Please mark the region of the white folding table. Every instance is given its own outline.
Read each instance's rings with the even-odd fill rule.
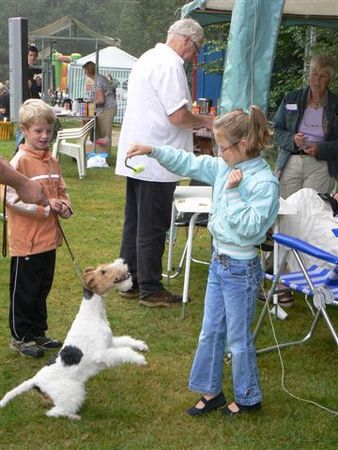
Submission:
[[[177,186],[174,193],[174,197],[172,207],[171,224],[170,229],[167,268],[167,273],[166,275],[169,281],[172,267],[172,259],[174,239],[175,229],[175,218],[177,213],[192,213],[189,223],[188,234],[185,252],[185,265],[184,282],[182,298],[182,316],[184,318],[185,306],[188,301],[188,295],[191,263],[192,259],[192,246],[194,234],[194,229],[198,216],[203,213],[210,213],[211,208],[212,186]]]
[[[172,208],[171,222],[169,238],[169,242],[167,266],[167,272],[166,276],[169,281],[172,267],[172,261],[175,227],[175,219],[177,213],[192,213],[189,223],[188,234],[186,245],[185,264],[184,281],[182,299],[182,318],[184,318],[185,308],[188,301],[189,282],[192,257],[192,248],[194,233],[194,229],[198,216],[203,213],[210,213],[211,209],[212,191],[212,186],[177,186],[175,190]],[[288,204],[286,200],[280,198],[280,206],[278,215],[292,215],[297,213],[297,210],[292,206]],[[279,265],[278,258],[278,246],[275,242],[274,245],[273,272],[276,273]],[[274,227],[274,232],[278,232],[278,219]],[[275,295],[272,303],[277,304],[278,295]]]

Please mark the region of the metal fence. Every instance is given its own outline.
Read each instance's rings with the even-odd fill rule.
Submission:
[[[131,69],[114,68],[114,69],[106,67],[99,67],[98,73],[105,76],[110,75],[116,87],[117,113],[114,120],[114,123],[122,123],[126,105],[127,95],[128,80]],[[71,64],[68,69],[67,80],[68,93],[71,99],[76,99],[80,98],[85,99],[90,95],[87,90],[86,83],[87,79],[81,65]]]

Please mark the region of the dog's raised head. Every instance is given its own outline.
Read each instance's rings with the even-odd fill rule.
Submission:
[[[122,291],[126,291],[132,288],[132,282],[131,275],[128,271],[128,267],[122,259],[116,259],[113,263],[100,265],[96,268],[90,267],[84,270],[83,277],[83,284],[85,288],[99,295],[103,295],[110,291],[113,288]]]

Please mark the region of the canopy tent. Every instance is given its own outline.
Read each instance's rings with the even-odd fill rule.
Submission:
[[[284,4],[282,22],[283,25],[307,25],[338,29],[338,0],[285,0]],[[182,18],[188,15],[196,19],[202,26],[230,21],[234,3],[234,0],[194,0],[182,7]],[[275,0],[268,0],[272,3]]]
[[[53,46],[55,49],[55,43],[60,42],[76,43],[86,41],[92,42],[96,51],[93,60],[98,64],[98,53],[100,44],[104,43],[110,46],[120,46],[120,39],[101,34],[91,29],[77,19],[69,16],[66,16],[42,28],[34,30],[28,33],[28,36],[31,41],[41,40],[40,53],[40,57],[42,62],[43,74],[43,95],[47,97],[47,92],[48,88],[56,88],[53,81],[52,62]],[[69,33],[64,33],[65,29]],[[75,52],[77,49],[75,46]]]
[[[120,49],[120,48],[110,46],[100,50],[98,57],[99,66],[107,68],[112,68],[131,69],[137,60],[137,58]],[[76,64],[82,65],[89,61],[95,61],[96,56],[96,52],[94,52],[76,60]]]
[[[91,29],[77,19],[73,18],[69,16],[66,16],[42,28],[33,31],[29,34],[29,38],[34,39],[39,39],[48,38],[57,34],[65,30],[68,30],[68,36],[65,38],[70,40],[75,38],[79,38],[79,31],[84,33],[88,38],[88,36],[92,39],[98,40],[108,45],[112,46],[116,46],[120,45],[120,40],[117,38],[113,38],[99,33]]]
[[[128,80],[130,72],[137,58],[116,47],[109,46],[98,51],[98,63],[99,67],[98,72],[103,75],[111,77],[116,88],[116,92],[118,112],[115,118],[115,122],[121,123],[123,118],[127,93]],[[89,61],[95,61],[96,57],[96,51],[76,60],[70,65],[68,75],[68,83],[69,93],[72,98],[80,98],[86,97],[86,78],[82,66]]]
[[[338,29],[338,2],[334,0],[275,0],[271,1],[259,0],[195,0],[182,7],[181,17],[191,16],[197,20],[203,25],[215,24],[231,20],[227,55],[224,68],[222,86],[220,98],[220,114],[241,107],[246,111],[251,104],[259,105],[263,110],[267,111],[268,95],[276,43],[279,27],[281,22],[287,25],[304,24]]]
[[[55,42],[60,42],[64,41],[74,43],[88,41],[94,44],[95,52],[90,55],[90,59],[96,63],[96,70],[101,72],[99,65],[99,47],[103,43],[109,46],[108,48],[116,47],[120,45],[120,39],[105,35],[93,30],[74,17],[66,16],[42,28],[33,31],[28,34],[30,40],[42,40],[40,56],[42,60],[43,72],[43,96],[47,98],[47,93],[48,87],[53,86],[52,55],[53,50],[52,47],[55,46]],[[67,67],[67,86],[69,90],[69,95],[73,98],[80,97],[84,97],[84,75],[81,65],[79,73],[81,83],[76,75],[69,70],[69,75]],[[119,107],[117,116],[121,121],[123,116],[123,112]],[[63,33],[66,29],[69,33]],[[94,137],[96,131],[94,127]]]

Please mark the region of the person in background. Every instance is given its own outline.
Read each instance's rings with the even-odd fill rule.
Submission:
[[[112,87],[113,93],[115,97],[116,100],[116,89],[117,85],[112,76],[110,72],[106,77],[111,85]]]
[[[41,77],[41,68],[37,67],[38,55],[38,48],[34,45],[30,45],[28,48],[27,58],[28,66],[27,78],[28,80],[28,98],[33,98],[40,99],[42,78]],[[24,136],[20,127],[18,127],[16,138],[16,148],[15,152],[17,152],[20,144],[24,143]]]
[[[125,165],[128,150],[133,143],[140,142],[156,145],[166,144],[183,148],[189,152],[193,150],[192,128],[211,127],[212,120],[210,116],[195,115],[191,113],[191,98],[183,62],[193,60],[202,46],[204,38],[203,28],[193,19],[184,19],[175,22],[168,30],[166,44],[160,43],[142,55],[135,64],[131,72],[128,84],[128,98],[118,148],[116,174],[126,176],[126,203],[120,256],[127,262],[133,279],[133,288],[128,292],[119,295],[129,298],[138,298],[141,305],[152,307],[163,306],[171,306],[182,302],[182,297],[166,290],[161,282],[162,275],[162,258],[164,251],[166,232],[169,228],[173,195],[178,180],[182,179],[162,167],[153,159],[146,161],[145,170],[138,175]],[[137,157],[137,163],[144,162],[145,157]]]
[[[16,191],[20,200],[26,203],[32,203],[41,204],[45,206],[49,203],[44,194],[42,186],[36,181],[33,181],[21,173],[15,170],[7,161],[0,157],[0,184],[12,186]]]
[[[279,184],[269,165],[261,156],[261,152],[271,144],[272,133],[267,127],[267,122],[263,112],[256,106],[251,106],[248,114],[242,110],[236,110],[216,118],[213,125],[214,135],[219,148],[219,158],[208,155],[197,157],[193,154],[168,146],[154,146],[137,144],[131,147],[128,153],[129,157],[147,154],[173,173],[192,178],[213,186],[211,216],[208,227],[213,239],[213,254],[211,259],[204,303],[204,315],[199,341],[190,375],[189,388],[193,391],[201,393],[202,397],[186,412],[191,416],[200,416],[211,411],[221,408],[221,414],[228,416],[237,415],[243,412],[254,412],[261,408],[262,395],[259,383],[256,355],[251,327],[255,312],[257,294],[262,280],[262,272],[259,255],[256,246],[264,242],[268,229],[276,222],[279,206]],[[227,405],[222,389],[222,383],[225,351],[231,352],[231,359],[234,402]]]
[[[113,123],[117,110],[115,95],[112,85],[106,77],[100,74],[96,74],[96,66],[94,62],[90,61],[82,66],[85,72],[86,76],[93,80],[93,88],[91,94],[91,100],[95,102],[96,114],[96,139],[100,139],[100,144],[104,142],[110,159],[111,157],[111,139]]]
[[[305,188],[311,188],[318,192],[325,192],[329,193],[335,188],[335,181],[338,176],[338,96],[334,94],[328,89],[330,84],[334,80],[336,67],[336,57],[324,54],[315,56],[311,59],[310,66],[309,86],[287,94],[282,101],[273,120],[275,128],[275,140],[279,147],[279,151],[276,166],[276,174],[280,178],[281,196],[286,198],[300,189]]]
[[[49,202],[48,206],[41,206],[34,203],[26,203],[19,199],[19,195],[14,188],[7,187],[6,201],[9,233],[9,248],[11,256],[10,271],[10,304],[9,321],[12,338],[10,348],[25,356],[36,357],[42,356],[45,350],[59,348],[63,344],[59,341],[46,336],[47,327],[47,308],[46,301],[52,285],[54,275],[56,252],[56,248],[62,244],[62,236],[54,214],[67,220],[72,214],[71,205],[57,159],[52,157],[49,147],[54,122],[56,118],[53,109],[40,99],[28,99],[21,107],[19,111],[20,125],[25,137],[25,143],[20,145],[19,150],[11,161],[11,165],[18,171],[33,180],[38,180],[43,187]]]
[[[10,97],[9,92],[4,84],[0,82],[0,121],[6,120],[10,120]]]
[[[28,53],[27,57],[28,63],[28,84],[29,98],[40,98],[41,90],[41,84],[42,80],[41,69],[40,67],[36,67],[38,58],[38,48],[34,45],[30,45],[28,48]]]

